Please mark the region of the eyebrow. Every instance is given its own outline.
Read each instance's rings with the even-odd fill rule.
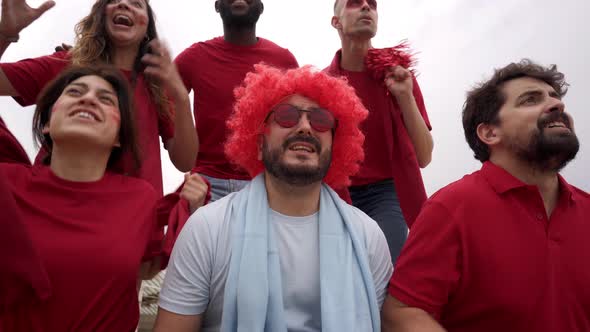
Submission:
[[[518,96],[516,100],[519,101],[526,97],[533,96],[539,96],[544,94],[545,90],[540,89],[536,88],[533,88],[533,89],[526,91]],[[549,95],[550,96],[554,98],[561,99],[561,96],[555,91],[553,90],[548,93]]]
[[[107,94],[115,96],[117,96],[116,93],[108,89],[99,88],[98,91],[99,94]],[[78,86],[83,88],[87,90],[89,90],[89,88],[87,84],[86,83],[78,82],[74,82],[68,85],[71,86]]]

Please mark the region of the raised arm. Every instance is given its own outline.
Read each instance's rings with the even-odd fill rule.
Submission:
[[[193,122],[188,93],[167,48],[160,40],[154,40],[150,43],[151,53],[144,56],[142,60],[147,66],[144,73],[153,77],[160,81],[165,88],[175,108],[174,133],[174,137],[163,143],[168,152],[170,159],[176,168],[181,171],[186,172],[190,171],[195,164],[199,146],[198,136]]]
[[[23,0],[1,0],[2,11],[0,21],[0,59],[11,43],[18,41],[20,32],[38,18],[44,13],[55,5],[55,1],[47,1],[37,8],[32,8]],[[7,96],[17,96],[18,94],[2,70],[0,68],[0,95]]]
[[[410,72],[400,66],[396,66],[389,71],[386,75],[385,82],[387,87],[390,92],[396,99],[403,115],[404,124],[414,148],[417,158],[419,166],[423,168],[429,164],[432,158],[433,144],[433,138],[420,112],[413,94],[413,80]]]

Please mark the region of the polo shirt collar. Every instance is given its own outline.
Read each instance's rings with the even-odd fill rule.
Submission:
[[[489,161],[485,161],[482,167],[481,172],[491,186],[497,193],[502,194],[506,192],[514,189],[523,187],[527,187],[528,185],[512,175],[501,167],[496,165]]]
[[[490,185],[497,193],[501,194],[517,188],[528,187],[529,185],[523,182],[509,173],[509,172],[487,160],[483,165],[481,171],[482,174]],[[565,179],[558,173],[558,177],[560,192],[560,196],[564,195],[569,200],[574,200],[573,189],[571,185],[565,181]]]

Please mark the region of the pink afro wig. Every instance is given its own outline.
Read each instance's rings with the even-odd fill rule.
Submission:
[[[313,100],[322,107],[331,111],[338,120],[338,124],[333,140],[331,165],[324,181],[333,188],[339,189],[350,185],[350,177],[358,171],[360,162],[364,159],[363,143],[365,138],[358,126],[369,114],[351,86],[343,79],[330,76],[310,66],[285,71],[262,64],[254,65],[254,70],[247,74],[243,84],[234,90],[236,101],[232,115],[227,122],[229,133],[224,152],[232,162],[244,169],[253,177],[264,170],[264,165],[258,158],[258,137],[264,128],[262,124],[272,107],[288,96],[298,94]]]

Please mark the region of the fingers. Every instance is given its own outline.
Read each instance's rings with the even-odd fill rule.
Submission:
[[[42,15],[48,10],[55,6],[55,1],[47,1],[33,11],[35,11],[35,19],[39,18]]]
[[[175,67],[172,62],[169,50],[164,43],[156,39],[154,39],[148,43],[150,51],[142,57],[142,61],[146,66],[144,73],[145,74],[153,77],[164,82],[168,82],[174,73]]]
[[[411,75],[410,71],[400,66],[396,66],[388,69],[385,75],[386,79],[392,78],[396,81],[400,82],[405,80],[411,76]]]

